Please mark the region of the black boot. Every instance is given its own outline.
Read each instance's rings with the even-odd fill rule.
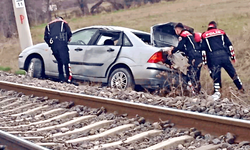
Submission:
[[[66,83],[72,84],[76,86],[79,86],[79,83],[75,82],[77,81],[72,80],[70,81],[69,81]]]

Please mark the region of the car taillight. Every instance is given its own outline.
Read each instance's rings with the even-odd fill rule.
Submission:
[[[164,61],[163,60],[163,56],[162,52],[156,52],[155,54],[151,56],[151,57],[148,61],[148,63],[156,63]]]

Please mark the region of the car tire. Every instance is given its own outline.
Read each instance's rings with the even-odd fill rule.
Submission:
[[[109,87],[113,88],[120,89],[124,90],[130,87],[130,88],[134,89],[135,85],[133,79],[133,78],[129,70],[125,68],[118,68],[114,70],[109,77],[108,84]]]
[[[37,58],[32,58],[30,61],[27,71],[27,75],[34,78],[42,78],[43,76],[43,65],[41,59]]]

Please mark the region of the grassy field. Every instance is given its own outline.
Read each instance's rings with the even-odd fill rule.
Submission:
[[[250,88],[248,85],[250,82],[250,47],[249,49],[250,35],[249,33],[250,29],[250,0],[178,0],[170,2],[163,2],[151,5],[145,5],[139,8],[132,8],[128,10],[122,10],[106,14],[101,14],[93,16],[84,17],[67,20],[72,29],[72,30],[92,25],[113,25],[129,27],[149,32],[152,25],[171,21],[184,23],[195,28],[195,31],[204,32],[207,27],[207,23],[212,20],[217,21],[219,28],[225,30],[234,45],[236,52],[237,62],[235,67],[245,86],[248,93],[235,99],[243,99],[247,100],[249,96],[248,92]],[[13,71],[18,70],[17,61],[18,55],[21,50],[18,43],[18,39],[5,39],[1,38],[2,42],[0,45],[0,66],[7,66],[12,68]],[[34,45],[43,41],[43,35],[45,24],[39,26],[31,27],[31,29]],[[210,94],[212,90],[212,82],[206,70],[203,70],[202,77],[202,84],[204,89]],[[227,74],[223,71],[223,79],[224,91],[229,91],[230,86],[235,90],[235,87]],[[230,92],[224,92],[224,96],[230,97],[231,96]]]

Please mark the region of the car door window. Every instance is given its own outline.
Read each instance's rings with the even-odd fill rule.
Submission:
[[[121,35],[113,34],[115,35],[100,35],[99,39],[96,44],[97,45],[104,45],[117,46],[121,46],[121,41],[119,36]],[[126,35],[124,33],[123,40],[123,46],[127,46],[129,47],[133,46],[132,44]]]
[[[84,29],[86,30],[82,30],[77,32],[72,35],[71,40],[69,44],[72,45],[88,45],[88,44],[93,36],[94,36],[98,29]]]
[[[108,45],[107,40],[108,41],[111,41],[111,40],[112,38],[113,37],[107,36],[102,35],[98,41],[97,44],[98,45]],[[113,44],[110,42],[111,46]],[[107,43],[107,44],[106,44],[106,43]]]
[[[97,39],[96,43],[93,45],[100,45],[115,46],[120,46],[119,43],[120,36],[120,32],[114,32],[110,31],[100,30],[99,33],[100,31],[99,37]]]

